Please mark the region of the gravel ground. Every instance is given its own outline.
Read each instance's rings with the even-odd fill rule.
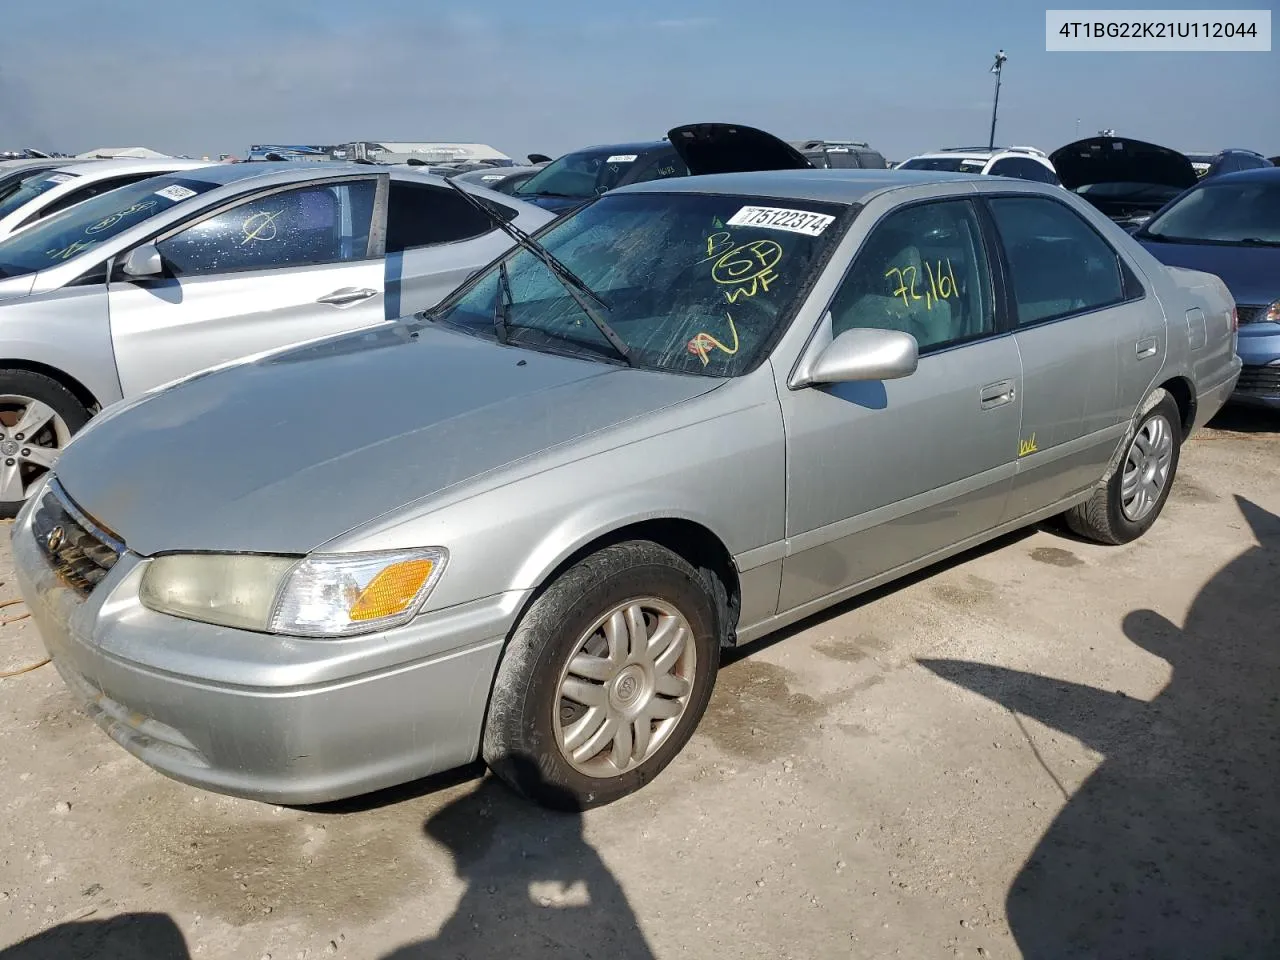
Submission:
[[[1280,419],[1232,412],[1185,446],[1181,471],[1165,515],[1146,539],[1122,548],[1100,548],[1043,529],[1013,536],[754,645],[728,660],[699,734],[666,773],[636,796],[580,817],[547,814],[517,802],[477,768],[323,810],[286,809],[207,794],[167,780],[125,754],[82,716],[49,665],[0,682],[0,959],[249,958],[597,957],[632,958],[1280,957],[1280,521]],[[0,626],[0,673],[43,657],[36,629],[22,619]],[[16,597],[3,538],[0,601]]]

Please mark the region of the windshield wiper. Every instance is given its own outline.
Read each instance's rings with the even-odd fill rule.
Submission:
[[[499,264],[498,287],[496,291],[494,317],[495,334],[500,342],[504,344],[508,343],[509,310],[512,299],[510,289],[508,273],[504,259]]]
[[[1280,241],[1273,240],[1269,240],[1261,238],[1247,237],[1249,238],[1242,238],[1241,243],[1249,245],[1269,246],[1280,246]]]
[[[630,366],[637,366],[628,346],[589,302],[588,298],[606,310],[611,309],[607,301],[594,292],[586,283],[545,248],[524,231],[473,196],[452,180],[446,179],[447,184],[465,198],[467,202],[480,211],[513,240],[542,263],[563,286],[577,305],[588,317],[623,360]]]

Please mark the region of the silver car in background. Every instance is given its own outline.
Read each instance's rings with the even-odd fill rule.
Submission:
[[[76,206],[94,197],[158,175],[210,166],[207,161],[172,158],[154,159],[114,159],[65,162],[56,168],[41,169],[28,174],[5,190],[0,199],[0,242],[48,217]]]
[[[334,163],[247,163],[206,166],[123,186],[30,227],[0,245],[0,515],[12,515],[73,434],[100,408],[211,365],[301,341],[368,326],[430,306],[511,245],[505,234],[440,179],[413,172]],[[494,211],[528,231],[552,220],[552,213],[507,197],[479,190]],[[95,161],[104,169],[117,161]]]
[[[800,170],[669,179],[612,191],[545,229],[538,238],[568,272],[526,242],[424,315],[212,371],[108,411],[77,438],[13,527],[18,583],[55,665],[92,717],[126,749],[171,777],[219,791],[283,803],[331,801],[483,758],[515,789],[544,803],[581,809],[636,791],[679,753],[708,705],[721,652],[1008,531],[1062,513],[1075,533],[1112,545],[1140,537],[1158,517],[1170,491],[1184,437],[1220,409],[1239,375],[1231,297],[1215,276],[1165,268],[1097,210],[1057,187],[996,178],[910,171]]]

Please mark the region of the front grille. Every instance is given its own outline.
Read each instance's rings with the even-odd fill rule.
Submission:
[[[1236,386],[1236,392],[1262,396],[1280,396],[1280,365],[1260,366],[1244,365]]]
[[[119,559],[125,547],[113,535],[97,526],[73,504],[56,480],[51,480],[32,518],[32,530],[51,566],[62,581],[82,596],[88,596]]]
[[[1255,306],[1241,305],[1237,304],[1237,311],[1238,323],[1242,325],[1261,321],[1266,309],[1261,306]]]

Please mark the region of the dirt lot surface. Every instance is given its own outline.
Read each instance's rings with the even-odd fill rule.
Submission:
[[[215,796],[166,780],[126,754],[81,715],[50,665],[0,683],[0,959],[225,958],[633,958],[1280,957],[1280,420],[1235,413],[1190,440],[1167,512],[1146,539],[1122,548],[1095,547],[1046,530],[1030,531],[819,617],[729,659],[700,733],[666,773],[636,796],[578,818],[525,807],[475,769],[333,808],[299,811]],[[40,660],[43,648],[27,619],[0,627],[0,672]],[[0,599],[15,598],[5,541]]]

